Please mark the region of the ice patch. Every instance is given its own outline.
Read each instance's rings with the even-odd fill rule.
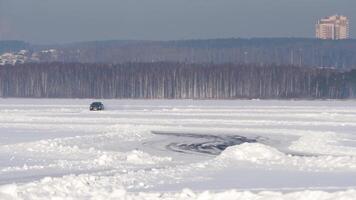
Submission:
[[[153,137],[150,133],[150,128],[153,128],[148,126],[132,125],[113,125],[105,129],[104,135],[108,137],[114,137],[117,139],[119,139],[127,141],[141,141],[148,138]]]

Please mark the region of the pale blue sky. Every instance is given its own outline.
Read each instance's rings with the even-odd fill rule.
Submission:
[[[0,39],[20,39],[35,43],[57,43],[92,40],[127,39],[156,40],[197,39],[207,38],[254,37],[314,37],[314,24],[318,18],[337,13],[347,15],[351,18],[351,35],[356,36],[354,18],[356,22],[356,0],[0,0]]]

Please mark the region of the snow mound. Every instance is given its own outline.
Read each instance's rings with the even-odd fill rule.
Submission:
[[[243,144],[227,148],[219,157],[221,159],[231,159],[248,161],[255,162],[259,162],[263,160],[277,160],[281,159],[284,155],[283,153],[272,147],[257,143],[249,144],[250,143],[245,143]]]
[[[263,191],[258,193],[254,193],[249,191],[238,191],[234,190],[219,192],[213,192],[207,191],[196,193],[189,190],[184,190],[183,192],[179,193],[163,195],[159,196],[161,194],[156,194],[155,198],[150,199],[176,199],[180,200],[187,199],[193,199],[191,200],[198,199],[210,200],[217,199],[224,199],[231,200],[229,199],[250,200],[258,200],[256,199],[273,200],[277,199],[284,200],[291,200],[289,199],[298,200],[315,200],[313,199],[324,200],[336,199],[343,200],[349,200],[354,199],[354,195],[356,195],[356,190],[350,190],[331,193],[320,191],[305,191],[288,193],[284,194],[279,192]],[[138,195],[132,199],[139,199]]]
[[[293,142],[289,148],[291,150],[302,152],[305,152],[317,154],[332,155],[339,156],[343,156],[347,155],[352,156],[356,156],[356,147],[351,147],[347,146],[339,145],[339,141],[348,137],[339,133],[339,134],[332,132],[322,132],[324,133],[316,132],[318,133],[313,132],[309,132],[309,133],[302,136],[297,140]]]
[[[11,185],[6,185],[0,186],[0,199],[5,200],[13,200],[18,198],[17,191],[17,185],[13,184],[9,184]]]
[[[245,143],[240,145],[234,146],[228,148],[219,155],[216,159],[216,161],[222,164],[225,164],[237,162],[246,162],[266,167],[278,166],[289,169],[292,168],[301,170],[306,171],[326,171],[343,170],[356,171],[356,157],[354,156],[301,156],[286,154],[272,147],[263,144],[255,143]]]
[[[157,199],[168,200],[174,199],[181,200],[198,200],[202,199],[206,200],[221,199],[228,199],[251,200],[259,199],[272,200],[276,199],[285,200],[293,199],[296,200],[312,200],[316,199],[321,200],[337,199],[344,200],[352,200],[356,195],[356,190],[349,190],[333,192],[317,191],[311,191],[307,190],[287,193],[268,191],[255,192],[247,191],[229,190],[217,192],[211,191],[196,192],[189,189],[185,189],[180,192],[162,193],[157,192],[155,193],[142,192],[136,193],[127,191],[119,184],[108,181],[103,177],[99,177],[88,175],[72,176],[74,175],[61,178],[52,178],[48,177],[36,182],[20,185],[5,185],[0,187],[0,198],[4,200],[11,200],[34,199],[38,200],[57,199],[126,199],[139,200],[144,199],[159,200]]]
[[[71,175],[69,176],[65,176],[61,178],[57,178],[47,177],[39,181],[34,182],[22,185],[7,185],[0,187],[0,199],[11,200],[34,199],[38,200],[53,199],[102,199],[110,197],[119,197],[125,194],[125,190],[123,190],[121,185],[117,183],[111,183],[100,180],[103,178],[89,175],[83,175],[77,176]]]

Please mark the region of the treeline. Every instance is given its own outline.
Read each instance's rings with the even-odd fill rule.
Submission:
[[[115,41],[89,42],[79,43],[61,46],[52,47],[60,50],[56,59],[44,61],[74,62],[89,63],[112,63],[143,62],[169,62],[192,63],[205,63],[224,64],[228,63],[239,64],[253,64],[266,65],[270,64],[304,66],[323,67],[343,69],[356,69],[356,40],[342,40],[338,41],[309,39],[278,38],[270,39],[257,38],[255,39],[223,39],[201,40],[161,41]]]
[[[20,41],[1,41],[0,39],[0,55],[4,53],[11,52],[17,52],[21,50],[30,50],[32,48],[30,44]]]
[[[217,64],[186,64],[161,62],[157,63],[132,63],[112,65],[106,64],[54,63],[30,64],[0,67],[0,97],[66,98],[132,98],[155,99],[220,99],[253,98],[273,99],[284,98],[321,98],[340,99],[356,97],[356,70],[343,72],[335,70],[277,65],[269,65],[263,66],[257,65]]]
[[[26,43],[17,41],[0,41],[0,52],[11,51],[17,51],[23,49],[27,50],[37,57],[35,61],[46,62],[87,63],[95,63],[120,64],[130,62],[174,62],[196,64],[228,64],[226,63],[239,64],[270,65],[283,65],[306,66],[343,69],[356,69],[356,40],[337,40],[339,41],[296,38],[269,38],[233,39],[182,40],[174,41],[102,41],[75,43],[60,45],[30,45]],[[48,52],[49,49],[54,49],[57,51]]]

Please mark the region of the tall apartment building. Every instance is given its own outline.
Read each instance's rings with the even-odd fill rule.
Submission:
[[[316,25],[316,37],[320,39],[330,39],[334,40],[347,39],[349,38],[349,20],[346,16],[334,15],[333,16],[327,17],[319,20]]]

